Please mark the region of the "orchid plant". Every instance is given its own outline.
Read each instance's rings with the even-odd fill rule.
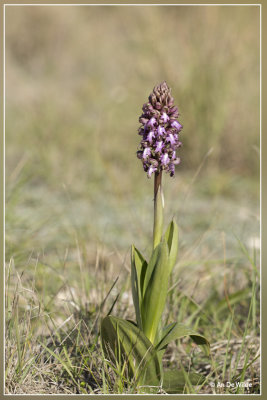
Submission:
[[[188,336],[209,355],[209,343],[206,338],[189,327],[179,323],[173,322],[166,326],[162,325],[162,317],[167,299],[169,278],[175,265],[178,251],[178,228],[174,219],[170,222],[165,233],[163,235],[163,217],[164,201],[162,187],[162,175],[164,171],[173,177],[175,172],[175,168],[180,162],[177,152],[181,144],[179,137],[182,126],[178,120],[179,113],[167,83],[163,82],[154,88],[143,108],[143,112],[139,119],[141,125],[138,130],[141,140],[137,155],[142,162],[144,170],[149,178],[154,174],[154,207],[153,250],[148,262],[133,245],[131,251],[131,286],[136,318],[136,322],[108,315],[102,320],[101,327],[102,344],[106,357],[121,367],[123,371],[132,377],[145,392],[152,392],[161,387],[168,393],[179,393],[183,390],[186,380],[183,370],[163,370],[162,358],[167,347],[170,342]],[[192,384],[200,384],[203,379],[199,374],[189,373],[188,378]]]

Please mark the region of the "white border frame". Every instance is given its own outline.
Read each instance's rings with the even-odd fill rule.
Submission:
[[[214,4],[194,4],[178,3],[174,4],[170,3],[166,4],[148,4],[120,3],[106,4],[102,3],[82,4],[83,3],[75,4],[31,4],[27,3],[21,4],[16,4],[4,4],[3,7],[3,182],[4,186],[3,191],[3,229],[4,233],[3,254],[3,276],[4,280],[3,303],[3,318],[5,323],[5,77],[6,79],[5,70],[5,11],[6,7],[43,6],[56,7],[85,6],[98,6],[102,7],[117,6],[124,6],[151,7],[186,6],[236,6],[251,6],[260,8],[260,241],[261,245],[260,252],[260,386],[261,390],[260,394],[207,394],[169,394],[166,396],[262,396],[262,351],[261,353],[262,345],[262,3],[242,4],[222,4],[218,3]],[[67,396],[93,396],[89,394],[34,394],[6,394],[4,391],[3,396]],[[3,360],[3,373],[4,377],[3,382],[3,386],[5,390],[5,326],[4,324],[3,351],[4,355]],[[151,394],[108,394],[98,395],[99,396],[112,396],[151,396]],[[165,396],[160,394],[154,396]]]

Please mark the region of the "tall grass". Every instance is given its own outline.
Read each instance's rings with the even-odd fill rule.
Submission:
[[[127,262],[118,280],[112,281],[113,271],[106,271],[106,280],[100,277],[103,273],[106,254],[99,249],[99,261],[95,260],[95,265],[79,274],[77,269],[71,275],[68,258],[53,274],[54,285],[45,281],[40,282],[42,271],[51,271],[49,265],[43,266],[41,260],[30,260],[27,271],[19,273],[13,260],[8,266],[6,279],[6,393],[139,393],[135,383],[127,379],[118,366],[112,364],[105,359],[98,339],[100,319],[110,311],[111,305],[116,314],[132,320],[134,312],[130,292],[130,281],[127,271]],[[217,273],[209,274],[200,267],[193,267],[194,274],[199,281],[182,282],[188,274],[192,275],[192,271],[181,271],[178,263],[174,276],[178,283],[171,288],[168,311],[165,316],[166,323],[176,319],[194,327],[208,337],[211,342],[211,358],[206,357],[189,343],[183,341],[178,347],[171,346],[163,360],[166,365],[202,373],[207,377],[201,387],[193,388],[188,381],[183,393],[259,393],[259,279],[255,273],[252,279],[246,273],[253,268],[247,258],[241,257],[239,261],[239,268],[234,272],[235,278],[234,283],[230,284],[228,269],[234,269],[238,259],[222,261],[221,268],[228,277],[224,283],[224,296],[219,289],[220,264],[215,260],[210,264]],[[87,274],[95,267],[96,280],[93,284]],[[205,299],[201,298],[203,293],[201,286],[205,286]],[[243,276],[244,282],[241,286],[239,281]],[[203,275],[209,278],[201,282]],[[85,263],[84,254],[80,261]],[[242,387],[242,382],[250,387]],[[228,387],[228,381],[233,385]]]

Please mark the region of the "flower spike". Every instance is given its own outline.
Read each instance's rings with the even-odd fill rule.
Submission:
[[[144,170],[149,178],[154,173],[160,173],[163,169],[172,176],[174,175],[175,165],[180,164],[180,158],[176,156],[177,150],[181,145],[178,133],[182,130],[182,126],[178,120],[178,108],[174,104],[174,100],[171,94],[171,90],[165,81],[155,87],[149,97],[149,101],[143,105],[143,112],[139,119],[141,126],[138,130],[139,135],[141,135],[142,139],[137,152],[137,157],[142,161]]]

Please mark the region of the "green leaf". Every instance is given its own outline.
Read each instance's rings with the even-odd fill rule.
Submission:
[[[168,283],[169,274],[168,273],[168,250],[166,241],[165,240],[159,244],[153,252],[152,256],[147,268],[144,285],[144,297],[141,310],[143,331],[153,344],[157,334],[160,321],[167,297]]]
[[[169,274],[171,274],[171,272],[175,264],[177,258],[178,250],[178,227],[175,221],[173,220],[172,220],[169,225],[165,234],[165,238],[167,242],[169,251]]]
[[[130,322],[113,316],[106,316],[101,323],[101,337],[103,347],[106,357],[122,366],[125,361],[131,377],[135,378],[137,382],[147,385],[159,386],[161,374],[160,366],[156,351],[152,344],[140,329]]]
[[[158,245],[153,251],[151,257],[149,261],[146,269],[146,273],[144,278],[143,289],[143,297],[145,296],[146,290],[149,282],[154,270],[155,266],[157,262],[160,248],[160,245]]]
[[[139,302],[140,295],[139,282],[136,265],[135,262],[135,248],[132,244],[131,253],[131,285],[133,301],[135,309],[137,323],[140,328],[142,328],[141,318]]]
[[[137,250],[133,245],[134,253],[134,261],[137,273],[138,283],[139,289],[140,287],[139,295],[142,300],[143,297],[143,291],[144,281],[147,269],[147,265],[148,266],[146,261],[142,255],[139,250]]]
[[[169,343],[174,340],[184,338],[182,337],[190,336],[193,341],[202,348],[206,355],[209,355],[210,351],[210,345],[208,341],[203,335],[199,334],[190,328],[182,324],[174,323],[172,323],[163,330],[163,332],[162,339],[157,343],[155,347],[157,351],[160,351],[166,348]]]
[[[172,369],[163,372],[163,388],[166,392],[170,394],[183,393],[184,391],[185,386],[187,383],[193,385],[198,385],[202,384],[205,380],[205,379],[206,378],[199,374],[195,373],[186,373],[185,371],[175,370],[177,369]]]
[[[131,284],[133,300],[134,306],[135,308],[137,323],[141,330],[142,329],[141,310],[142,301],[143,297],[143,288],[147,267],[147,263],[140,252],[132,245],[131,252]]]

